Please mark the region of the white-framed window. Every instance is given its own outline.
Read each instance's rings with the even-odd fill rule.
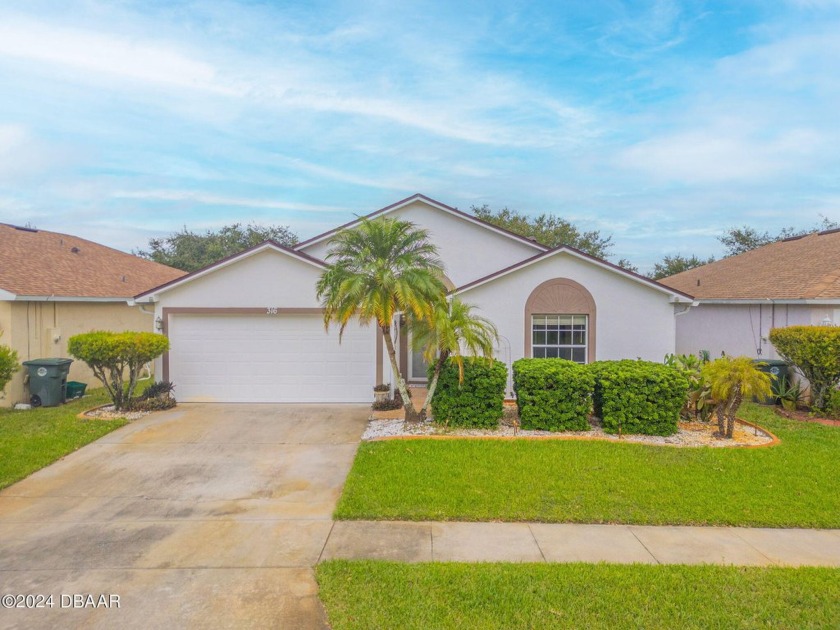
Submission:
[[[541,314],[532,316],[532,358],[560,358],[574,361],[580,363],[586,363],[588,358],[588,315],[567,315]]]

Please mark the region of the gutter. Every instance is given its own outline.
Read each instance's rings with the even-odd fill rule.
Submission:
[[[57,296],[53,295],[47,296],[32,296],[9,294],[15,296],[10,300],[17,301],[46,302],[125,302],[132,298],[124,296],[118,297],[90,297],[68,296]]]
[[[765,305],[769,303],[775,304],[798,305],[840,305],[840,298],[821,299],[815,298],[783,299],[760,298],[748,299],[705,299],[699,298],[695,300],[695,305],[709,304],[712,305]]]

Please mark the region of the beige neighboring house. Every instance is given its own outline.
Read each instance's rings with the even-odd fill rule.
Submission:
[[[339,229],[357,226],[359,219],[289,248],[269,241],[137,296],[136,301],[153,309],[170,341],[170,351],[158,361],[161,377],[176,384],[179,402],[371,402],[373,385],[395,382],[380,331],[374,326],[347,325],[340,344],[335,326],[326,334],[316,284],[329,261],[330,239]],[[442,259],[451,293],[476,306],[479,313],[495,323],[501,335],[495,355],[508,365],[521,357],[561,357],[584,363],[601,359],[642,358],[659,361],[675,347],[675,318],[692,304],[692,297],[567,246],[552,249],[489,224],[419,193],[367,215],[405,219],[427,230]],[[411,383],[426,383],[426,367],[422,353],[413,351],[401,316],[391,322],[402,372]]]
[[[840,325],[840,230],[828,230],[770,244],[739,255],[730,257],[659,280],[662,284],[693,295],[698,305],[677,319],[676,349],[678,353],[696,353],[706,349],[716,358],[724,352],[728,355],[741,355],[768,360],[780,358],[768,338],[770,328],[797,325]]]
[[[8,345],[18,353],[20,361],[51,357],[67,357],[67,339],[75,334],[95,330],[126,330],[151,331],[154,327],[154,315],[127,304],[130,298],[140,292],[182,276],[184,272],[73,236],[0,223],[0,344]],[[0,406],[9,406],[29,399],[24,382],[25,369],[17,373],[0,398]],[[71,367],[69,379],[93,384],[95,379],[85,364],[75,360]]]

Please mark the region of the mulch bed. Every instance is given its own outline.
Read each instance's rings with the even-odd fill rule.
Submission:
[[[829,426],[840,427],[840,420],[812,416],[810,411],[799,409],[795,411],[789,411],[779,407],[774,410],[779,415],[788,419],[797,421],[817,423]]]

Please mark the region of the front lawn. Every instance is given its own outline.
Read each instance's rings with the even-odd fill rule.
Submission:
[[[8,486],[77,449],[126,424],[126,420],[79,420],[76,415],[89,408],[110,402],[103,388],[90,390],[90,395],[62,406],[21,411],[4,408],[0,409],[0,489]]]
[[[759,405],[743,405],[741,416],[765,426],[783,441],[779,446],[760,448],[680,448],[592,441],[399,440],[365,443],[360,448],[334,517],[341,519],[507,521],[717,525],[840,528],[840,493],[836,492],[840,471],[840,428],[786,420]]]
[[[316,568],[321,595],[332,627],[338,630],[352,628],[682,628],[835,628],[840,615],[840,570],[823,568],[750,568],[721,566],[572,564],[405,564],[368,561],[327,561]]]

